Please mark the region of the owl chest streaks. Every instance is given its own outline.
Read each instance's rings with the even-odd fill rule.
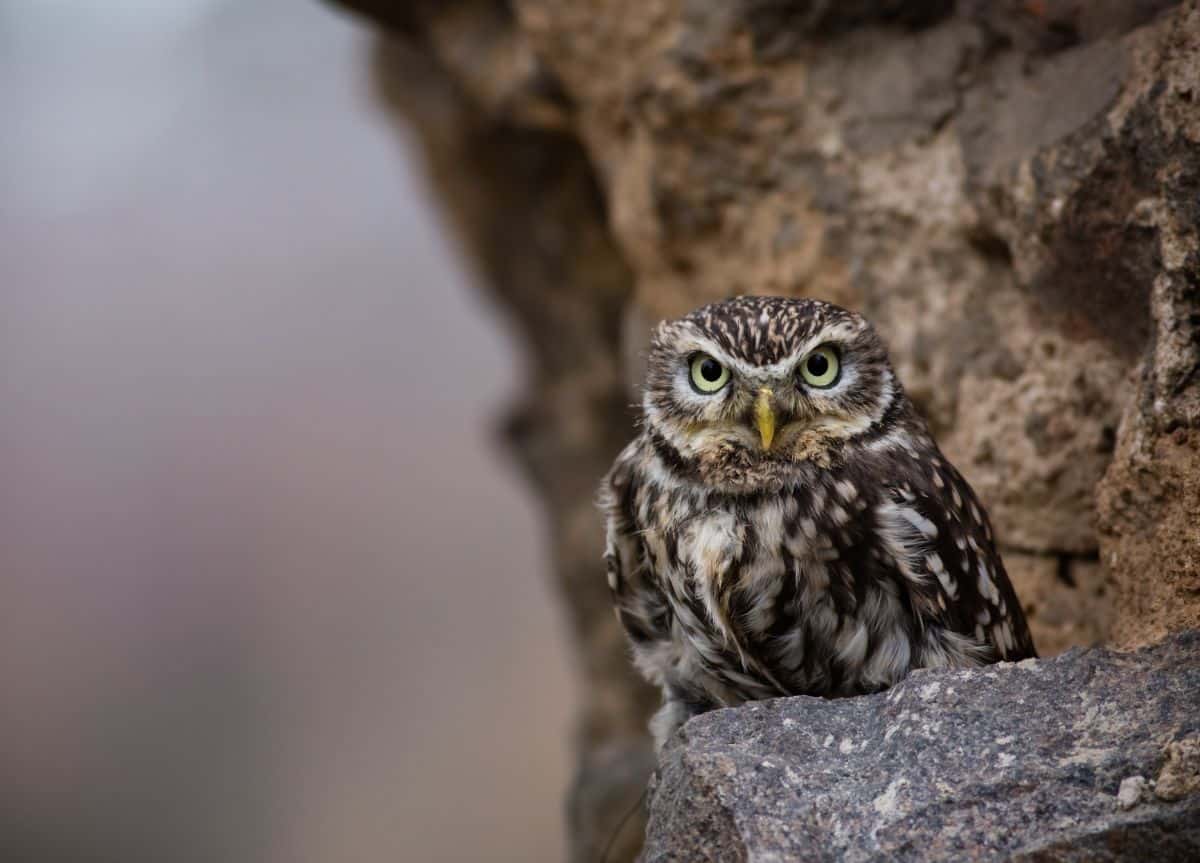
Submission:
[[[632,491],[632,515],[653,581],[674,616],[674,636],[684,664],[694,664],[708,676],[705,687],[719,703],[789,694],[840,695],[876,690],[892,683],[908,668],[915,633],[909,598],[899,577],[879,564],[887,550],[871,541],[879,533],[873,517],[877,500],[848,477],[827,471],[809,471],[779,490],[763,494],[729,495],[655,481],[654,472]]]
[[[841,696],[877,691],[896,683],[915,667],[964,666],[1034,655],[1021,612],[988,536],[990,531],[967,485],[935,452],[894,454],[875,460],[857,458],[855,467],[802,465],[775,487],[745,494],[721,493],[686,480],[644,438],[629,448],[612,476],[610,575],[618,616],[632,640],[636,664],[690,715],[719,705],[790,694]],[[929,486],[948,492],[945,509],[934,510],[909,481],[886,482],[889,475],[916,477],[919,464],[931,464]]]

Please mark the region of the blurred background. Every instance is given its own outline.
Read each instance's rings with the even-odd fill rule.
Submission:
[[[548,591],[541,530],[533,498],[493,443],[495,418],[524,371],[502,320],[482,303],[424,187],[413,144],[381,115],[370,94],[366,31],[319,3],[284,0],[0,0],[0,687],[0,858],[7,860],[237,861],[550,860],[563,856],[562,803],[574,701],[561,623]]]

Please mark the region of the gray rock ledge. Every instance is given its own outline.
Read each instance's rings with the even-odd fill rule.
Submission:
[[[1075,649],[1055,658],[965,670],[919,671],[886,693],[833,701],[805,697],[785,698],[711,712],[691,720],[667,746],[652,786],[644,861],[939,860],[1024,860],[1035,861],[1200,860],[1200,631],[1188,631],[1136,653]]]

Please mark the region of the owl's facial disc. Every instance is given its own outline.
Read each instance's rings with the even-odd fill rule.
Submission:
[[[644,404],[647,426],[699,471],[704,481],[717,486],[746,488],[779,481],[787,465],[833,458],[844,442],[860,435],[880,420],[898,391],[881,342],[861,316],[813,301],[778,301],[779,308],[749,304],[753,315],[739,314],[734,300],[661,325],[656,331],[649,359]]]

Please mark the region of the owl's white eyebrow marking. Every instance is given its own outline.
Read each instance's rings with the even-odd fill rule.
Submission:
[[[684,330],[679,335],[679,344],[686,352],[701,351],[709,354],[744,377],[766,376],[770,377],[790,375],[798,360],[804,357],[814,348],[830,342],[843,342],[852,339],[858,332],[858,328],[847,322],[839,322],[826,326],[808,338],[791,354],[772,364],[762,365],[753,364],[734,356],[711,339],[695,328]]]

